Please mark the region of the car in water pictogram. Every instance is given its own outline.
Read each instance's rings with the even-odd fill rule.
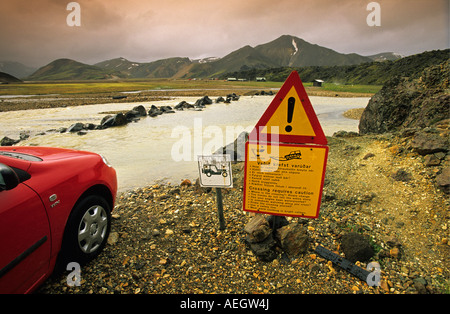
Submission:
[[[111,227],[111,211],[113,210],[117,191],[117,179],[116,172],[100,154],[60,148],[36,147],[12,147],[0,147],[0,293],[32,293],[56,270],[64,270],[67,264],[73,262],[83,265],[95,258],[104,249]]]

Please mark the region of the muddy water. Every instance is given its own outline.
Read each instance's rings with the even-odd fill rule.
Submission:
[[[160,181],[178,183],[183,179],[195,179],[198,175],[196,155],[200,153],[209,154],[219,147],[228,143],[244,129],[250,131],[259,119],[273,98],[259,95],[259,97],[241,97],[239,101],[228,104],[214,104],[201,111],[186,110],[153,118],[144,116],[140,121],[121,127],[90,131],[86,135],[52,132],[47,130],[68,127],[72,124],[78,122],[99,124],[106,111],[129,110],[140,103],[120,104],[108,104],[61,108],[32,110],[0,113],[0,138],[7,136],[18,139],[20,131],[28,131],[32,136],[18,145],[32,145],[62,147],[91,151],[104,155],[117,170],[120,190],[127,190]],[[347,98],[309,97],[325,133],[328,137],[338,130],[358,131],[358,121],[345,118],[341,114],[349,109],[366,107],[369,98]],[[141,103],[147,109],[153,104],[174,106],[183,100],[193,104],[199,97],[185,97],[166,101]],[[35,135],[44,132],[44,135]]]

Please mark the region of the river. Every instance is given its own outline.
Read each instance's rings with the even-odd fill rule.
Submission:
[[[183,179],[195,180],[198,176],[198,170],[196,158],[197,153],[209,154],[217,148],[229,143],[243,130],[251,131],[272,100],[272,96],[242,96],[240,100],[226,104],[222,103],[209,105],[202,111],[187,110],[155,117],[143,117],[140,121],[127,124],[126,126],[90,131],[85,135],[67,133],[47,132],[47,130],[67,127],[76,122],[99,124],[107,111],[128,110],[141,104],[148,110],[152,104],[158,106],[165,105],[174,106],[183,100],[193,104],[200,97],[181,97],[170,100],[140,103],[121,103],[79,106],[60,108],[5,112],[0,112],[0,138],[7,136],[16,139],[21,131],[30,132],[31,137],[18,145],[32,145],[62,147],[96,152],[105,156],[117,171],[120,192],[158,182],[170,182],[177,185]],[[349,109],[366,107],[370,98],[311,97],[309,97],[326,136],[332,136],[334,132],[341,130],[357,132],[359,121],[345,118],[342,114]]]

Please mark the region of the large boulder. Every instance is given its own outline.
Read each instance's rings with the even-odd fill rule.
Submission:
[[[148,115],[151,117],[155,117],[159,115],[163,114],[163,113],[159,108],[154,105],[152,105],[148,112]]]
[[[120,126],[125,125],[129,122],[128,121],[126,117],[123,113],[118,113],[120,114],[113,115],[109,115],[104,117],[101,122],[100,127],[100,128],[104,128]]]
[[[234,142],[230,143],[216,151],[215,154],[229,154],[232,160],[235,161],[244,161],[245,159],[245,145],[248,140],[249,135],[247,131],[242,131],[235,140]]]
[[[194,106],[197,108],[203,108],[207,105],[209,105],[213,103],[213,101],[207,96],[205,96],[197,100]]]
[[[147,114],[145,107],[143,105],[139,105],[135,107],[132,110],[138,113],[139,116],[146,116]]]
[[[70,133],[78,132],[84,129],[84,125],[85,124],[77,122],[79,123],[75,123],[70,126],[67,130],[67,132],[72,132]]]
[[[360,134],[379,133],[398,131],[407,128],[425,128],[437,122],[448,118],[450,106],[450,95],[446,91],[449,86],[448,78],[450,73],[448,61],[441,64],[427,68],[423,71],[420,78],[415,80],[407,78],[395,77],[388,81],[370,100],[361,117],[359,125],[359,130]]]
[[[0,146],[12,146],[20,142],[20,140],[15,140],[5,136],[5,137],[2,138],[0,142]]]

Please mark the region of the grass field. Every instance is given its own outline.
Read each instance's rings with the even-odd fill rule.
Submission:
[[[281,87],[282,82],[257,82],[253,81],[237,82],[233,82],[213,80],[179,80],[157,79],[149,79],[147,80],[100,81],[60,82],[28,82],[17,84],[4,84],[0,85],[0,96],[11,95],[41,95],[58,94],[63,95],[67,94],[72,95],[97,93],[95,94],[118,92],[145,91],[172,90],[205,90],[212,89],[235,90],[260,90],[277,89]],[[308,91],[315,92],[359,93],[360,94],[373,94],[379,90],[382,86],[362,85],[345,85],[327,84],[326,82],[322,88],[312,86],[311,82],[303,84]]]

